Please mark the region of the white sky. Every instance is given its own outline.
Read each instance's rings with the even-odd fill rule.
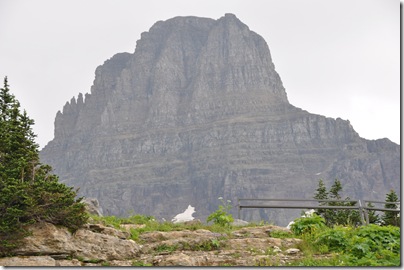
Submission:
[[[388,138],[400,144],[400,2],[396,0],[280,0],[149,0],[145,1],[125,0],[0,0],[0,69],[1,87],[4,76],[8,76],[12,91],[35,122],[34,131],[38,136],[37,141],[42,147],[53,138],[54,119],[58,110],[62,110],[65,103],[80,92],[85,93],[90,92],[96,67],[119,52],[134,52],[136,43],[142,32],[148,31],[155,22],[178,16],[197,16],[218,19],[226,13],[233,13],[253,31],[262,36],[268,43],[275,66],[284,84],[290,103],[312,113],[349,120],[361,137],[368,139]]]

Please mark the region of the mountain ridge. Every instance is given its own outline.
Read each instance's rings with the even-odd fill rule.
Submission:
[[[41,159],[52,166],[62,181],[80,188],[82,195],[98,198],[107,214],[124,215],[129,211],[170,219],[188,204],[195,206],[202,218],[217,208],[217,197],[225,197],[235,202],[237,198],[248,197],[289,197],[312,198],[320,176],[327,183],[336,178],[340,179],[350,198],[383,199],[389,189],[399,190],[400,168],[400,146],[384,139],[371,141],[360,138],[348,121],[311,114],[290,104],[285,89],[272,61],[268,45],[262,37],[252,31],[234,15],[228,14],[218,20],[194,17],[178,17],[155,23],[148,32],[143,32],[134,53],[118,53],[96,68],[96,75],[90,94],[80,95],[65,104],[62,112],[58,112],[55,119],[55,137],[41,152]],[[247,219],[273,219],[282,223],[288,219],[285,213],[257,211],[246,214]]]

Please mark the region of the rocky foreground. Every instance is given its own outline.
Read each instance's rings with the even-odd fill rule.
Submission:
[[[48,223],[39,223],[30,227],[32,235],[26,238],[22,247],[17,250],[14,257],[0,258],[0,265],[5,266],[234,266],[285,265],[304,256],[299,247],[302,240],[293,238],[284,238],[290,231],[286,228],[270,225],[247,227],[243,227],[228,233],[219,233],[204,229],[197,229],[193,221],[184,230],[167,232],[157,231],[140,233],[137,241],[131,240],[129,231],[145,225],[139,224],[128,224],[122,225],[120,230],[99,224],[89,224],[73,233],[63,227],[58,227]]]

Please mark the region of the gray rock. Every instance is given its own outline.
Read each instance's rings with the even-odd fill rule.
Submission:
[[[99,206],[99,201],[95,198],[86,198],[82,201],[85,205],[86,211],[91,214],[99,216],[103,216],[103,211],[100,205]]]
[[[42,256],[28,257],[21,256],[17,257],[10,257],[0,258],[0,265],[6,267],[30,267],[34,266],[35,267],[40,266],[44,267],[51,266],[56,266],[56,262],[55,259],[54,259],[49,256]]]
[[[299,249],[295,248],[290,248],[286,250],[285,253],[290,255],[299,253],[301,251]]]
[[[131,211],[168,220],[191,204],[198,209],[198,218],[205,220],[208,215],[217,209],[217,198],[222,196],[234,202],[238,198],[312,198],[320,176],[329,187],[336,177],[342,182],[344,195],[356,199],[383,200],[390,189],[400,191],[400,146],[386,139],[368,140],[361,138],[347,120],[329,118],[307,112],[290,104],[281,80],[275,69],[267,43],[231,13],[217,20],[193,17],[178,17],[156,23],[138,39],[135,52],[117,54],[96,69],[95,79],[90,94],[80,95],[64,105],[63,111],[57,113],[55,121],[55,137],[40,153],[41,161],[51,165],[64,183],[80,188],[80,195],[98,198],[106,215],[126,215]],[[267,220],[285,226],[293,213],[270,209],[242,211],[242,220]],[[295,210],[297,217],[301,210]]]
[[[230,224],[233,226],[246,226],[250,223],[249,222],[239,219],[234,219],[234,221]]]
[[[32,225],[27,229],[31,232],[31,235],[23,239],[23,243],[20,247],[13,251],[14,254],[22,256],[33,256],[44,255],[60,257],[70,256],[84,260],[121,260],[135,257],[140,251],[140,246],[131,240],[120,239],[123,232],[110,228],[108,228],[98,225],[98,229],[102,232],[95,232],[86,228],[82,228],[78,230],[73,234],[69,232],[67,228],[61,227],[56,227],[55,225],[47,223],[39,223]],[[48,261],[52,260],[46,257]],[[95,230],[93,225],[93,230]]]

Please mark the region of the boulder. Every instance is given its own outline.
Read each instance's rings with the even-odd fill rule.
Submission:
[[[17,255],[27,256],[36,255],[46,255],[59,257],[65,257],[70,256],[80,258],[85,261],[98,260],[122,260],[135,257],[140,252],[140,246],[132,240],[122,239],[125,234],[112,228],[98,226],[99,232],[91,231],[88,227],[80,229],[73,233],[69,232],[67,228],[63,227],[58,227],[52,224],[46,223],[39,223],[28,227],[32,234],[24,239],[23,245],[14,251]],[[94,230],[94,226],[91,228]]]
[[[246,221],[239,219],[234,219],[234,221],[230,224],[233,226],[241,227],[243,226],[247,226],[249,223]]]
[[[42,267],[49,266],[56,266],[56,260],[49,256],[36,256],[32,257],[22,256],[15,256],[17,257],[12,257],[0,258],[0,265],[5,267],[10,266],[18,267],[25,266],[23,267],[32,266],[44,266]]]
[[[98,200],[95,198],[85,198],[82,202],[85,204],[85,208],[88,213],[94,215],[99,216],[103,216],[103,211],[100,205]]]

